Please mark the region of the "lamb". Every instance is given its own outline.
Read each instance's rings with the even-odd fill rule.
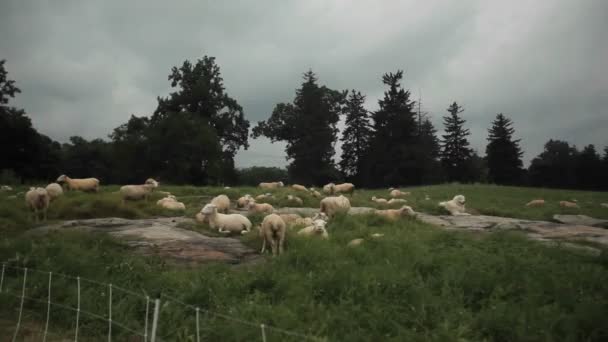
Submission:
[[[399,203],[403,203],[401,204],[407,203],[407,200],[398,198],[393,198],[388,201],[389,206],[390,204]]]
[[[259,231],[260,235],[263,239],[262,249],[260,253],[263,254],[266,248],[266,244],[269,244],[273,255],[279,255],[283,253],[283,248],[286,232],[286,224],[280,216],[275,214],[271,214],[266,216],[263,220]]]
[[[284,183],[281,181],[277,182],[263,182],[259,183],[259,187],[265,189],[274,189],[279,188],[284,186]]]
[[[175,196],[171,195],[168,196],[157,201],[157,205],[169,210],[185,210],[185,204],[181,202],[178,202]]]
[[[247,202],[246,209],[249,211],[253,213],[269,213],[267,214],[273,213],[274,209],[273,206],[267,203],[256,203],[255,200],[251,199]]]
[[[404,205],[402,208],[398,209],[376,210],[375,209],[374,214],[384,217],[387,219],[395,221],[396,220],[402,217],[411,216],[415,216],[416,214],[412,208]]]
[[[246,194],[238,199],[237,198],[236,204],[237,208],[244,208],[249,200],[250,199],[252,199],[252,196],[248,194]]]
[[[63,188],[57,183],[50,183],[45,188],[48,194],[51,201],[55,199],[63,194]]]
[[[308,192],[308,190],[305,186],[297,184],[294,184],[290,187],[295,190],[300,191]]]
[[[534,199],[536,200],[532,200],[525,205],[525,206],[530,207],[535,207],[544,206],[545,204],[545,200],[543,199]]]
[[[227,195],[222,194],[213,198],[210,202],[212,204],[216,206],[218,212],[227,214],[230,208],[230,200]]]
[[[328,233],[325,227],[326,225],[326,221],[319,219],[318,219],[313,222],[313,225],[303,228],[297,232],[298,235],[307,236],[319,236],[324,239],[328,239]]]
[[[147,201],[148,198],[152,192],[159,184],[158,182],[152,179],[148,179],[145,184],[141,185],[125,185],[120,188],[120,192],[122,199],[123,204],[128,200],[138,200],[143,199]]]
[[[244,234],[248,233],[251,229],[252,224],[248,218],[239,214],[222,214],[217,211],[217,207],[213,204],[207,204],[200,212],[201,215],[197,215],[197,221],[200,217],[204,221],[208,221],[209,225],[212,229],[218,229],[219,232],[224,234],[234,232]]]
[[[448,201],[441,202],[440,201],[439,206],[444,208],[445,209],[450,212],[451,215],[456,216],[458,216],[471,215],[465,212],[465,197],[462,195],[456,195],[452,200]]]
[[[396,198],[396,197],[410,195],[410,192],[403,192],[397,189],[392,189],[394,190],[391,190],[389,194],[390,194],[391,197]]]
[[[320,212],[324,213],[330,218],[336,214],[340,212],[348,213],[351,207],[350,202],[345,196],[341,195],[337,197],[326,197],[320,201]]]
[[[39,211],[41,211],[43,215],[43,221],[46,221],[47,217],[47,211],[50,201],[50,197],[48,194],[46,189],[39,187],[37,188],[31,187],[25,195],[26,204],[30,209],[34,211],[34,218],[35,222],[39,222]]]
[[[373,201],[379,204],[383,204],[384,205],[388,204],[388,201],[386,199],[382,198],[378,198],[375,196],[374,196],[370,199]]]
[[[99,188],[99,180],[95,178],[75,179],[70,178],[66,175],[62,175],[57,178],[56,182],[61,184],[62,183],[66,183],[68,190],[92,191],[98,192]]]
[[[351,194],[354,193],[355,187],[355,185],[351,183],[343,183],[341,184],[335,185],[333,189],[335,194],[340,193],[347,193]]]
[[[566,201],[560,201],[559,203],[560,207],[569,208],[580,208],[577,203]]]
[[[288,195],[287,198],[288,201],[291,202],[295,203],[296,205],[301,206],[303,205],[303,200],[300,198],[296,196]]]

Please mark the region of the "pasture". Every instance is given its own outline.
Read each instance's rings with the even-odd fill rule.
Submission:
[[[531,241],[514,232],[483,234],[446,231],[409,219],[391,222],[372,215],[338,216],[327,224],[330,237],[327,241],[297,237],[292,230],[288,235],[285,253],[278,257],[265,256],[260,262],[239,265],[215,264],[181,267],[157,257],[144,257],[133,253],[122,243],[100,234],[57,233],[36,237],[22,234],[34,226],[21,196],[7,198],[24,187],[0,196],[0,260],[12,260],[15,265],[73,275],[119,285],[152,297],[163,294],[202,308],[250,322],[264,323],[320,340],[335,341],[388,341],[421,340],[453,341],[573,340],[601,341],[608,339],[608,253],[604,249],[599,256]],[[436,204],[461,193],[467,197],[467,210],[472,213],[531,219],[550,220],[554,213],[575,213],[608,219],[608,210],[598,204],[608,202],[608,193],[455,184],[401,189],[412,193],[404,197],[416,211],[434,214],[442,213]],[[157,200],[121,203],[116,186],[103,186],[99,194],[69,193],[50,204],[49,221],[105,217],[139,218],[177,215],[154,205]],[[270,191],[253,188],[222,188],[161,185],[159,190],[171,192],[187,205],[186,216],[193,217],[211,196],[224,193],[233,200],[246,193],[254,195],[272,191],[275,198],[267,201],[277,207],[287,206],[286,194],[298,194],[304,201],[304,207],[318,207],[319,199],[286,188]],[[201,332],[202,340],[219,341],[260,340],[259,329],[218,317],[205,317]],[[159,330],[173,333],[166,340],[193,341],[196,335],[192,317],[177,312],[170,303],[164,309],[168,318],[160,322]],[[19,304],[17,299],[0,293],[0,334],[10,337]],[[70,338],[75,318],[70,312],[60,312],[52,317],[51,325],[54,336]],[[115,303],[120,320],[135,323],[142,309],[127,297],[116,297]],[[44,319],[45,307],[41,304],[25,302],[24,326],[38,327]],[[387,190],[357,190],[351,198],[351,205],[380,207],[369,199],[373,196],[389,198]],[[106,324],[84,319],[81,331],[84,340],[105,340]],[[65,280],[57,280],[55,295],[67,302],[76,302],[75,293]],[[255,233],[236,237],[258,251],[262,242]],[[21,289],[19,277],[5,277],[4,290],[18,293]],[[103,315],[104,300],[91,295],[84,304]],[[202,223],[183,226],[212,236],[218,235]],[[542,208],[526,208],[524,204],[534,198],[544,198],[548,204]],[[576,199],[581,209],[560,209],[558,201]],[[299,339],[269,332],[268,341],[286,341]],[[352,249],[345,245],[354,238],[367,238],[361,246]],[[116,340],[128,340],[130,334],[116,330]],[[47,288],[31,286],[31,295],[45,293]],[[380,239],[368,239],[374,233],[385,234]],[[254,225],[261,221],[262,216],[252,216]],[[90,290],[102,294],[103,289]]]

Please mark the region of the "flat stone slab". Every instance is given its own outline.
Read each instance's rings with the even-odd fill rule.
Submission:
[[[584,215],[554,215],[553,218],[555,221],[566,224],[570,224],[590,226],[608,228],[608,220],[597,219]]]
[[[193,219],[181,217],[169,218],[139,219],[134,220],[119,218],[107,218],[65,221],[61,223],[32,229],[28,233],[35,234],[42,234],[54,231],[66,231],[70,230],[106,233],[126,243],[145,255],[157,255],[171,258],[178,262],[193,263],[201,263],[215,261],[231,263],[240,263],[258,258],[258,253],[250,248],[242,244],[239,239],[228,237],[210,237],[194,231],[178,228],[179,223],[194,223]]]

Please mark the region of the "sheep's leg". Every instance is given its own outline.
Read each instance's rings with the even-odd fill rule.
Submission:
[[[283,231],[279,233],[279,255],[283,253],[283,249],[285,237],[285,231]]]
[[[260,254],[263,254],[265,252],[266,246],[266,239],[264,235],[263,241],[262,248],[260,252]]]
[[[271,251],[272,249],[272,254],[273,256],[277,255],[277,243],[275,239],[271,239],[270,241]]]

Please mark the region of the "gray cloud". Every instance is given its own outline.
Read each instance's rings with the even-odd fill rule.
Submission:
[[[607,144],[608,109],[608,45],[604,42],[608,28],[608,4],[601,0],[528,2],[522,1],[503,3],[479,1],[441,2],[397,1],[393,2],[307,1],[183,1],[178,4],[159,1],[101,2],[25,0],[0,4],[0,38],[9,73],[23,91],[14,103],[26,110],[40,131],[63,142],[73,134],[88,138],[105,137],[132,114],[149,115],[156,106],[156,96],[166,96],[170,90],[167,76],[171,67],[206,54],[217,57],[229,93],[239,101],[251,123],[268,118],[275,103],[292,100],[302,73],[312,67],[322,83],[337,89],[358,89],[368,95],[367,108],[374,111],[383,91],[381,73],[403,68],[406,72],[404,84],[417,97],[422,91],[424,107],[438,127],[449,103],[456,100],[466,108],[464,115],[472,132],[471,143],[480,153],[484,152],[486,131],[495,114],[501,111],[513,119],[528,160],[540,152],[544,142],[550,138],[565,139],[580,146],[591,143],[601,147]],[[237,166],[285,165],[284,144],[259,139],[251,142],[251,148],[237,155]]]

